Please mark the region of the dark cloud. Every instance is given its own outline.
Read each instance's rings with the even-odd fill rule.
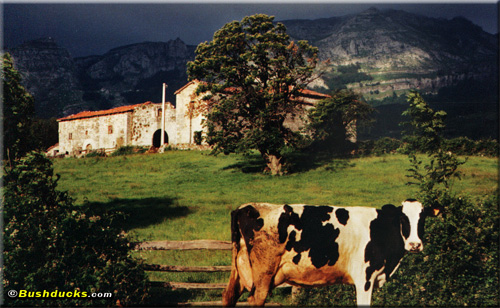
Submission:
[[[27,40],[45,37],[52,37],[71,52],[73,56],[81,56],[104,53],[114,47],[145,41],[166,41],[179,37],[186,43],[194,45],[211,39],[214,32],[222,27],[225,23],[235,20],[240,20],[245,16],[260,13],[276,16],[276,20],[299,19],[314,19],[358,13],[373,6],[382,9],[399,9],[432,17],[449,19],[458,16],[466,17],[490,33],[498,33],[498,7],[496,2],[458,3],[411,3],[407,4],[399,2],[387,3],[379,3],[372,1],[351,3],[330,1],[314,2],[239,3],[232,1],[213,3],[184,3],[172,2],[132,3],[128,2],[122,3],[8,3],[3,6],[4,22],[4,46],[8,48],[16,46]]]

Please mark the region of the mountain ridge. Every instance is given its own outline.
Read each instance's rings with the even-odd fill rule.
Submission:
[[[320,60],[329,60],[332,65],[322,68],[325,82],[336,77],[334,68],[340,66],[359,65],[359,71],[370,77],[365,80],[359,79],[357,83],[344,84],[349,88],[364,93],[377,92],[378,94],[365,97],[378,99],[393,95],[400,90],[416,87],[425,93],[437,94],[441,88],[455,85],[460,81],[468,79],[495,79],[498,74],[498,44],[498,36],[487,33],[479,27],[463,17],[457,17],[452,19],[432,18],[410,13],[400,10],[386,10],[382,11],[372,8],[360,13],[328,19],[322,23],[323,27],[318,31],[318,20],[301,20],[281,21],[287,28],[288,35],[297,40],[310,38],[307,33],[316,32],[316,39],[309,39],[310,44],[318,47]],[[390,92],[377,84],[378,80],[383,84],[395,82],[395,86]],[[402,75],[406,79],[407,87],[397,84]],[[383,77],[381,81],[380,75],[399,75],[399,78]],[[327,90],[333,90],[327,86],[322,86]]]
[[[448,19],[431,18],[398,10],[380,10],[373,8],[357,14],[310,20],[299,19],[279,21],[287,27],[287,32],[293,40],[305,39],[318,48],[320,60],[330,59],[330,65],[320,65],[318,69],[324,73],[323,80],[314,85],[314,89],[325,93],[340,87],[350,88],[360,93],[369,101],[383,101],[387,98],[403,95],[407,90],[415,88],[424,93],[437,95],[445,89],[452,94],[451,88],[470,80],[491,92],[498,88],[498,55],[498,36],[487,33],[463,17]],[[179,38],[165,42],[144,42],[115,47],[103,54],[72,58],[67,50],[49,38],[25,43],[10,50],[16,66],[24,77],[24,83],[28,90],[35,98],[37,114],[42,117],[64,116],[84,110],[96,110],[149,101],[161,101],[161,83],[168,83],[167,100],[175,103],[173,92],[187,82],[186,63],[194,58],[196,46],[186,44]],[[344,78],[349,71],[354,77]]]

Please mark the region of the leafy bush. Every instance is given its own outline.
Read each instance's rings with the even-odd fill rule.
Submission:
[[[3,206],[4,221],[4,290],[25,290],[31,292],[55,291],[66,292],[77,292],[81,295],[90,295],[95,292],[113,293],[113,298],[83,298],[73,297],[53,299],[47,298],[19,298],[11,299],[4,294],[6,306],[98,306],[129,305],[142,303],[148,295],[147,278],[140,262],[130,257],[128,249],[128,241],[119,235],[119,230],[113,225],[119,214],[101,214],[76,208],[68,194],[57,190],[57,177],[53,175],[52,163],[43,154],[32,152],[25,157],[19,160],[15,166],[7,170],[4,177],[4,201]]]
[[[443,140],[443,148],[445,151],[449,151],[457,155],[467,155],[475,151],[475,142],[472,140],[466,137],[459,137],[453,139]]]
[[[441,144],[441,150],[444,152],[450,152],[456,155],[473,156],[481,156],[498,157],[499,153],[500,145],[497,140],[491,139],[472,140],[466,137],[459,137],[451,139],[442,139]],[[357,153],[362,156],[369,155],[381,155],[391,153],[410,154],[421,151],[415,151],[414,146],[397,139],[388,137],[383,137],[376,140],[365,140],[358,143],[358,148]]]
[[[368,140],[360,142],[358,144],[357,154],[363,156],[374,155],[378,156],[386,154],[397,153],[402,146],[402,142],[397,139],[388,137],[384,137],[376,140]]]
[[[490,156],[494,156],[498,157],[499,155],[500,149],[500,145],[498,141],[497,140],[489,139],[482,139],[478,141],[476,141],[476,144],[475,153],[481,155]]]
[[[407,177],[414,179],[407,184],[412,185],[418,185],[419,191],[419,198],[422,203],[431,204],[439,201],[437,200],[445,195],[449,195],[453,179],[460,179],[462,174],[458,169],[461,165],[465,164],[467,160],[460,160],[452,153],[440,150],[435,153],[428,154],[426,163],[414,154],[409,154],[409,158],[411,166]]]
[[[86,158],[91,157],[106,157],[106,155],[105,151],[95,150],[90,152],[85,155]]]
[[[374,305],[409,306],[470,306],[483,307],[488,306],[499,307],[499,271],[498,267],[499,257],[499,215],[497,198],[490,198],[482,202],[473,202],[466,198],[445,196],[438,201],[447,208],[445,216],[427,220],[424,253],[407,255],[402,261],[401,266],[388,283],[378,291],[374,293]]]
[[[460,137],[452,139],[443,140],[443,150],[451,152],[458,155],[470,155],[493,156],[498,156],[499,152],[499,145],[498,141],[491,139],[483,139],[476,141],[470,139],[466,137]]]
[[[362,140],[364,141],[359,141],[357,144],[357,149],[356,151],[357,155],[364,156],[372,155],[375,143],[375,140]]]

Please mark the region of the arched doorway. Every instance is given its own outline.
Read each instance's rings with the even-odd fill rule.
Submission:
[[[161,128],[154,132],[152,145],[157,148],[159,148],[161,145]],[[168,143],[168,135],[165,130],[164,135],[164,143]]]

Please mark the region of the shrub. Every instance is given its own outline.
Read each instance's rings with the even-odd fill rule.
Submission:
[[[25,157],[19,160],[15,166],[7,170],[4,177],[4,270],[4,290],[25,290],[32,292],[54,291],[87,293],[102,292],[114,294],[112,298],[81,298],[73,297],[53,299],[47,298],[11,298],[4,296],[6,306],[103,306],[141,304],[148,295],[147,278],[140,262],[130,257],[128,249],[128,240],[119,236],[119,231],[113,223],[119,216],[118,214],[98,213],[83,210],[74,206],[69,194],[57,190],[57,178],[53,174],[52,163],[43,154],[32,152]]]
[[[417,185],[419,189],[419,198],[422,203],[431,204],[437,202],[441,196],[450,194],[450,190],[454,179],[460,179],[462,174],[458,169],[462,165],[466,163],[467,159],[462,161],[457,158],[457,156],[451,153],[439,150],[435,153],[428,154],[426,163],[415,155],[413,154],[408,154],[411,166],[407,177],[413,179],[406,184],[411,185]]]
[[[92,151],[86,154],[84,157],[88,158],[89,157],[106,157],[106,155],[105,151],[101,150],[94,150],[96,151]]]
[[[450,152],[455,155],[473,156],[483,156],[496,157],[499,155],[500,145],[497,140],[491,139],[472,140],[466,137],[458,137],[451,139],[442,139],[440,148],[444,152]],[[387,137],[383,137],[376,140],[366,140],[358,142],[358,146],[357,153],[360,155],[381,155],[391,153],[410,154],[412,153],[423,152],[415,149],[414,145],[394,138]]]
[[[357,148],[356,153],[361,156],[367,156],[372,154],[374,149],[375,141],[373,140],[362,140],[364,141],[359,141],[357,144]]]
[[[466,137],[460,137],[451,139],[445,140],[443,140],[443,150],[452,152],[453,153],[457,155],[471,155],[476,152],[475,151],[475,141],[472,140]]]
[[[459,137],[453,139],[445,140],[444,142],[443,149],[454,153],[458,155],[470,155],[493,156],[498,156],[499,152],[499,145],[498,141],[491,139],[483,139],[476,141],[469,139],[466,137]]]
[[[499,215],[497,198],[490,198],[482,202],[473,202],[467,198],[451,197],[447,195],[438,201],[447,208],[445,216],[427,220],[424,252],[420,254],[414,254],[408,255],[403,259],[400,267],[389,282],[381,289],[374,293],[374,305],[409,306],[490,306],[499,307],[499,279],[498,259],[499,249]]]
[[[368,155],[372,155],[381,156],[379,155],[398,153],[403,145],[401,141],[397,139],[388,137],[383,137],[376,140],[366,140],[358,143],[357,154],[364,156]]]
[[[499,156],[500,146],[499,142],[497,140],[489,139],[482,139],[476,142],[476,153],[480,155],[490,156],[494,156],[498,157]]]
[[[393,153],[396,153],[402,144],[400,140],[393,138],[385,137],[379,139],[375,141],[373,150],[373,154],[378,155]]]

